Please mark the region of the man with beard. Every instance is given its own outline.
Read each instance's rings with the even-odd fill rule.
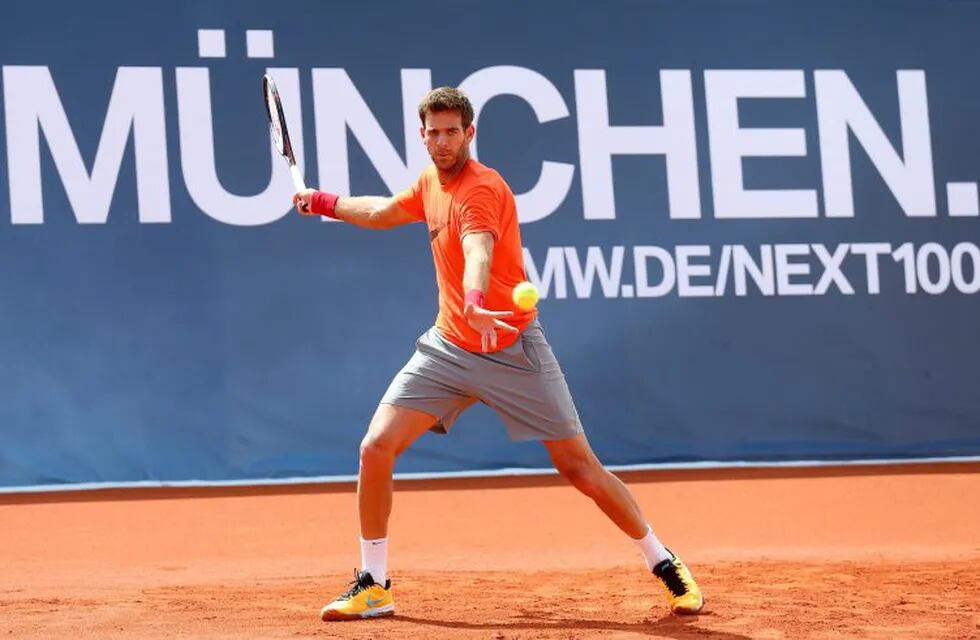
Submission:
[[[412,187],[392,197],[344,197],[308,189],[293,196],[299,213],[326,216],[367,228],[383,229],[414,222],[427,223],[438,285],[439,312],[434,326],[418,339],[416,352],[394,378],[380,402],[360,447],[358,494],[361,535],[362,564],[349,590],[322,608],[323,621],[391,616],[395,609],[387,567],[388,521],[392,504],[392,475],[396,457],[427,430],[446,434],[462,411],[479,400],[498,412],[512,440],[541,440],[559,473],[589,498],[640,547],[647,567],[665,588],[671,611],[681,614],[695,614],[704,606],[701,594],[686,565],[659,542],[626,486],[602,466],[589,445],[562,372],[538,322],[536,310],[523,311],[514,304],[511,293],[516,284],[526,280],[518,220],[513,193],[499,174],[470,157],[469,145],[474,136],[473,107],[459,90],[445,86],[429,92],[420,103],[421,135],[432,161]]]

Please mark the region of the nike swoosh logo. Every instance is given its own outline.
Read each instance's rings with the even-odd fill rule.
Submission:
[[[445,223],[435,229],[430,230],[430,243],[436,239],[439,234],[446,226]]]
[[[384,601],[384,598],[374,599],[367,597],[366,602],[367,606],[372,607],[376,606],[380,604]]]

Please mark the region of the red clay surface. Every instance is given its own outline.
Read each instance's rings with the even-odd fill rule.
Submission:
[[[980,464],[928,466],[623,474],[660,536],[688,562],[706,595],[705,614],[690,619],[669,616],[660,589],[643,568],[637,549],[585,498],[555,478],[399,482],[391,530],[391,563],[397,607],[396,618],[323,624],[317,609],[344,588],[358,560],[355,496],[350,485],[236,490],[146,490],[0,497],[0,638],[399,638],[569,639],[574,638],[980,638]]]

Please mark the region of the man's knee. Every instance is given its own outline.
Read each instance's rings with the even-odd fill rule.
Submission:
[[[605,478],[605,470],[593,459],[585,457],[576,457],[572,459],[561,461],[556,465],[560,474],[585,495],[594,498],[602,492]]]
[[[397,457],[420,435],[433,425],[437,419],[423,412],[383,403],[378,408],[361,443],[360,450],[361,467],[377,465],[390,466]]]
[[[390,465],[394,460],[397,454],[398,447],[392,438],[381,435],[368,433],[362,440],[360,447],[360,463],[362,467],[370,467],[378,465]]]

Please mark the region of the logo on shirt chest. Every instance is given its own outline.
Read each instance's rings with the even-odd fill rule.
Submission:
[[[436,239],[443,230],[448,225],[444,222],[438,226],[434,228],[430,227],[429,231],[430,239],[430,243],[435,241]]]
[[[441,206],[433,206],[426,212],[430,238],[430,243],[435,241],[444,230],[450,223],[452,218],[457,214],[455,202],[450,201],[449,203],[441,203]]]

